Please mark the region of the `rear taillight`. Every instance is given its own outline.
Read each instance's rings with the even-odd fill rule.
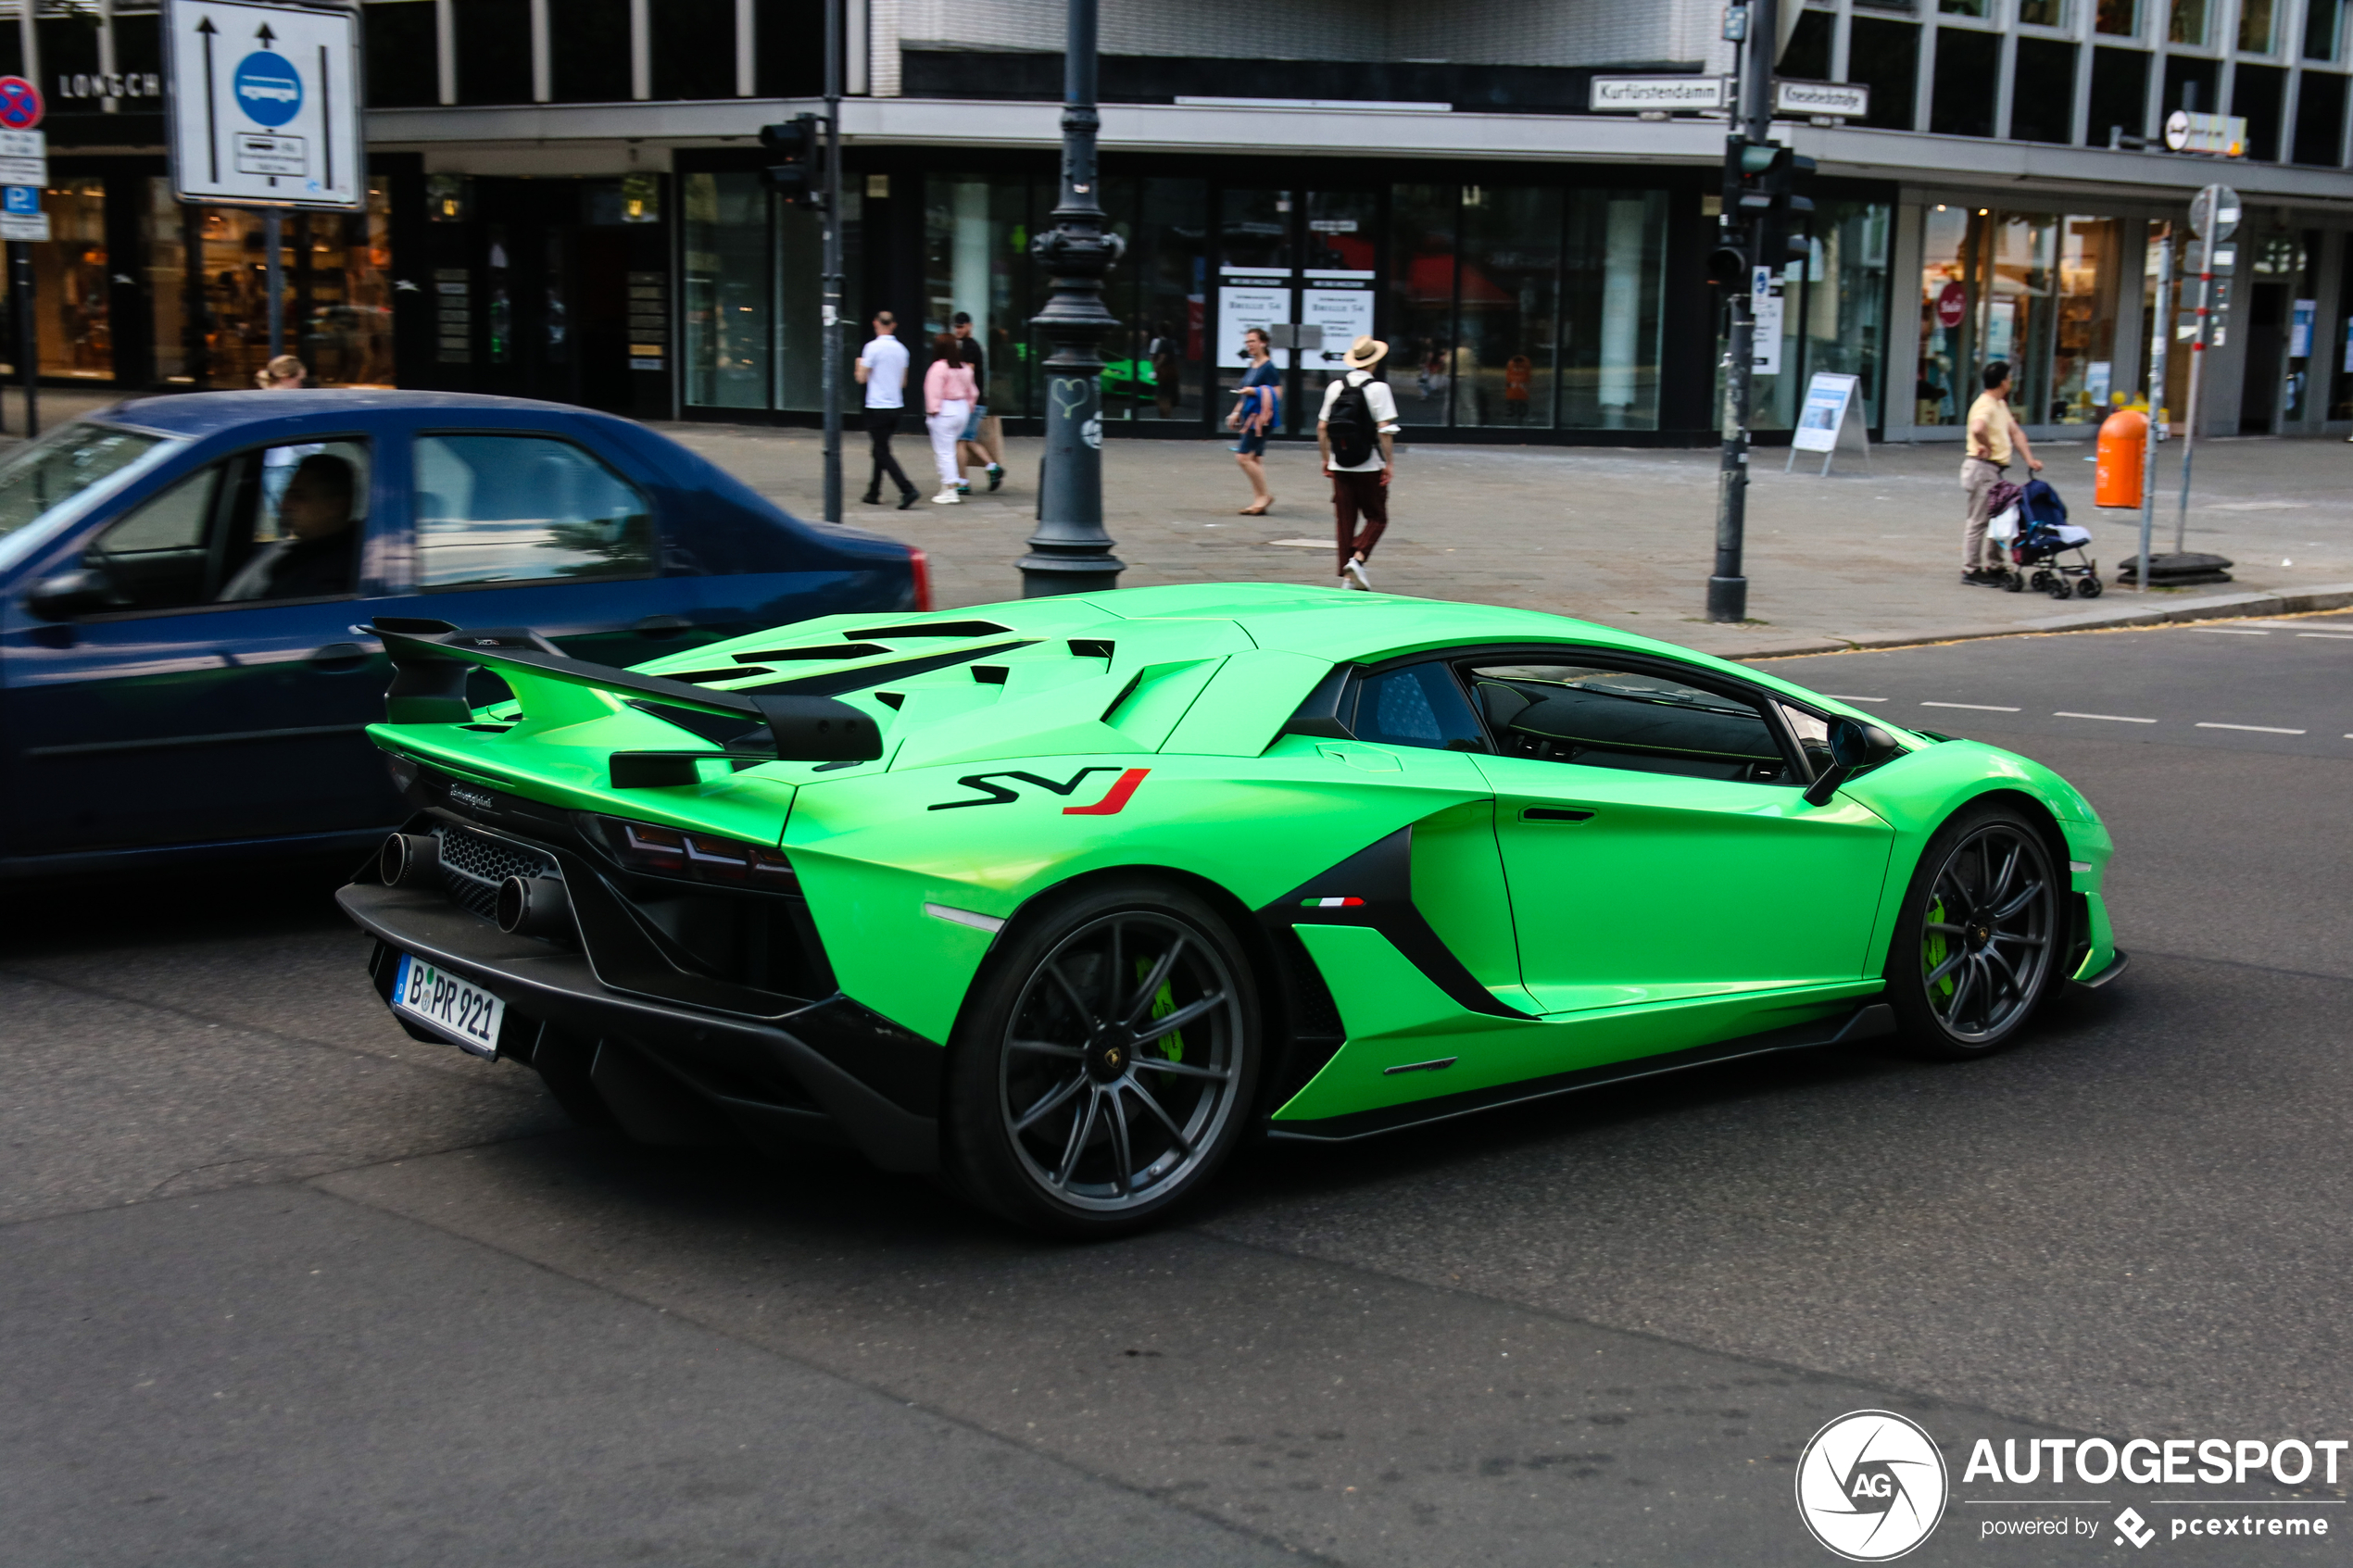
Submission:
[[[786,856],[773,847],[725,837],[604,816],[588,819],[594,834],[610,858],[625,871],[714,884],[784,891],[795,891],[798,883]]]
[[[930,611],[933,607],[927,556],[924,550],[918,547],[909,546],[913,608],[916,611]]]

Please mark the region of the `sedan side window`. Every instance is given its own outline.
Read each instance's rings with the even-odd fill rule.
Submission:
[[[1491,750],[1485,735],[1452,670],[1443,663],[1424,663],[1366,678],[1359,684],[1352,730],[1358,739],[1376,744],[1478,752]]]
[[[1757,703],[1683,683],[1648,670],[1601,665],[1516,663],[1475,668],[1467,672],[1479,707],[1504,755],[1600,767],[1738,782],[1794,784],[1782,746]]]
[[[415,507],[419,587],[430,591],[484,584],[635,578],[653,575],[655,561],[651,506],[644,495],[588,453],[566,442],[547,437],[447,434],[421,436],[416,443]]]
[[[88,548],[84,565],[105,573],[116,610],[163,612],[216,604],[332,597],[354,593],[365,525],[369,458],[365,442],[342,440],[267,447],[190,474],[106,528]]]

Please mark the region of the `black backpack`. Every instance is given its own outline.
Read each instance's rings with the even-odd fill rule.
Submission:
[[[1332,446],[1334,466],[1341,468],[1355,468],[1368,460],[1378,449],[1378,423],[1370,409],[1366,390],[1371,383],[1345,383],[1325,420]]]

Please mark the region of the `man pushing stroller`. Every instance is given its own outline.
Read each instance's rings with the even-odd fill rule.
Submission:
[[[1962,580],[1963,583],[2005,587],[2010,576],[2000,544],[1988,544],[1987,525],[1994,511],[1993,493],[2016,452],[2023,456],[2031,472],[2043,470],[2008,404],[2010,368],[2007,361],[1994,360],[1982,371],[1983,393],[1970,405],[1966,430],[1967,451],[1958,480],[1968,497]]]

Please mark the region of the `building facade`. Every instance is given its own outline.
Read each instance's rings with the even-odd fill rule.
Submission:
[[[1104,388],[1111,433],[1205,437],[1220,428],[1249,324],[1300,323],[1306,344],[1284,351],[1287,429],[1303,434],[1340,351],[1361,331],[1392,344],[1389,374],[1416,440],[1689,444],[1714,439],[1721,321],[1704,268],[1715,234],[1724,120],[1588,113],[1594,74],[1726,72],[1718,0],[1465,0],[1442,8],[1388,0],[1102,0],[1102,199],[1128,250],[1111,284]],[[1857,374],[1870,429],[1882,439],[1953,439],[1982,365],[2010,360],[2031,430],[2079,435],[2145,383],[2155,320],[2155,247],[2200,185],[2225,180],[2247,200],[2199,421],[2208,433],[2353,432],[2353,230],[2344,0],[1842,0],[1799,6],[1779,74],[1869,85],[1871,111],[1858,122],[1790,122],[1778,133],[1820,165],[1808,251],[1785,271],[1779,351],[1757,385],[1760,426],[1786,429],[1814,371]],[[372,187],[365,214],[292,220],[283,244],[292,344],[329,383],[438,387],[555,397],[649,417],[806,422],[818,414],[817,222],[767,192],[758,128],[820,106],[823,0],[364,0]],[[1037,412],[1040,276],[1027,251],[1055,201],[1063,0],[845,0],[848,307],[857,323],[888,307],[918,353],[961,312],[988,346],[988,399],[1018,428]],[[31,73],[50,96],[52,242],[35,248],[43,376],[128,389],[247,385],[267,345],[259,216],[172,201],[162,144],[157,18],[142,0],[17,0],[18,26],[0,25],[0,69]],[[2171,155],[2157,138],[2177,107],[2244,117],[2244,157]]]

